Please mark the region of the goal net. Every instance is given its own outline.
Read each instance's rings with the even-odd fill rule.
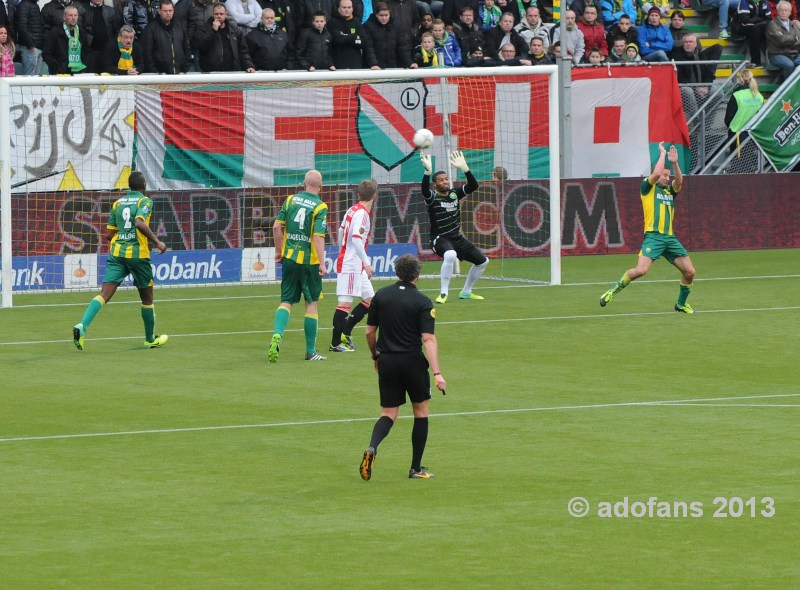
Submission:
[[[170,250],[152,258],[157,285],[226,284],[276,281],[281,269],[275,267],[271,226],[284,198],[297,190],[307,169],[319,169],[325,186],[321,196],[330,208],[326,260],[330,271],[336,254],[336,227],[355,197],[355,186],[368,177],[379,181],[379,197],[373,212],[373,232],[368,250],[378,275],[393,276],[392,259],[408,251],[431,261],[428,215],[419,189],[423,171],[412,139],[415,129],[429,128],[436,136],[431,152],[435,170],[447,171],[454,185],[465,183],[463,173],[449,168],[448,153],[461,149],[481,187],[462,202],[462,232],[493,260],[489,274],[501,279],[560,283],[560,201],[558,177],[558,116],[555,66],[413,70],[116,77],[78,76],[66,78],[0,78],[0,165],[2,173],[0,219],[3,307],[12,306],[12,294],[98,288],[109,250],[104,231],[111,204],[123,193],[131,170],[143,171],[154,207],[150,225]]]

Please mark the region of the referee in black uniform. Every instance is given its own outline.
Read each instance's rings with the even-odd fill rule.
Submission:
[[[365,480],[370,479],[378,445],[389,433],[398,416],[399,406],[405,404],[407,394],[412,403],[414,422],[412,433],[412,457],[409,479],[427,479],[433,476],[421,463],[427,440],[430,391],[429,366],[433,373],[435,386],[444,393],[447,384],[439,369],[437,342],[434,334],[435,310],[430,298],[418,291],[416,284],[420,274],[421,264],[415,256],[408,254],[398,258],[395,263],[395,273],[400,280],[393,285],[380,289],[372,299],[367,319],[366,338],[379,378],[381,415],[374,426],[369,447],[365,451],[360,466],[361,477]]]

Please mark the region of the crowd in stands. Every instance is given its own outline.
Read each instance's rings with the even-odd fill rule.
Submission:
[[[684,30],[683,0],[673,9],[669,0],[574,0],[564,3],[565,37],[553,22],[552,0],[226,0],[50,0],[40,6],[38,0],[0,0],[0,75],[106,73],[116,75],[187,72],[369,69],[548,64],[563,52],[575,64],[633,63],[675,60],[681,62],[719,60],[722,49],[718,44],[701,49],[696,36]],[[800,65],[800,27],[795,0],[693,0],[719,10],[720,39],[735,36],[746,40],[750,61],[757,66],[767,61],[787,76]],[[711,82],[715,69],[687,64],[679,68],[679,81]]]

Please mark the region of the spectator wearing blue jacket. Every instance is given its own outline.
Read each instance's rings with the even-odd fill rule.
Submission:
[[[661,13],[660,9],[656,7],[652,7],[648,12],[647,19],[638,30],[639,50],[643,60],[649,62],[665,62],[669,59],[667,54],[672,51],[674,44],[674,40],[668,27],[661,23]]]
[[[439,57],[439,65],[449,67],[458,67],[462,65],[462,53],[460,45],[457,38],[454,34],[450,33],[445,30],[445,23],[440,19],[434,19],[432,26],[432,32],[435,42],[435,48]]]

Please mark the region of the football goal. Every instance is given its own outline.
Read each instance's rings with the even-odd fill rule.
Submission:
[[[95,289],[101,283],[109,246],[103,235],[111,204],[125,191],[131,170],[143,172],[154,207],[150,225],[170,250],[151,257],[158,286],[270,282],[281,278],[275,264],[271,227],[282,201],[299,188],[306,170],[319,169],[325,186],[321,195],[330,208],[326,264],[334,265],[336,229],[361,180],[373,177],[380,184],[368,252],[379,276],[393,277],[392,260],[407,251],[431,261],[428,215],[419,189],[423,171],[413,139],[416,130],[427,127],[436,137],[430,150],[436,170],[445,170],[455,185],[465,182],[464,174],[449,168],[449,152],[461,150],[481,186],[461,203],[463,233],[493,260],[486,275],[506,280],[560,284],[559,122],[556,66],[276,73],[0,78],[0,257],[2,264],[2,307],[11,307],[13,294]]]

